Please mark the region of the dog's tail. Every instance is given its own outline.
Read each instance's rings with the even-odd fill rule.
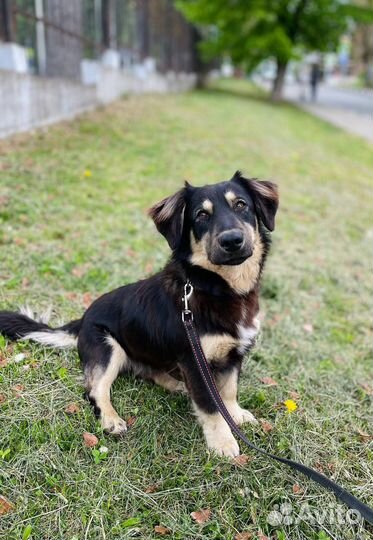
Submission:
[[[46,313],[37,319],[28,307],[27,307],[21,309],[20,312],[0,311],[0,333],[11,340],[30,340],[53,347],[60,348],[76,347],[79,332],[81,327],[82,319],[72,321],[58,328],[52,328],[48,326],[47,321],[50,313]]]

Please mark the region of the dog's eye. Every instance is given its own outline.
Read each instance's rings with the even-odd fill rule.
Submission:
[[[209,219],[210,215],[208,212],[202,209],[196,213],[196,217],[198,220],[205,221]]]
[[[237,210],[242,210],[247,207],[247,203],[243,200],[241,199],[239,199],[234,202],[234,209]]]

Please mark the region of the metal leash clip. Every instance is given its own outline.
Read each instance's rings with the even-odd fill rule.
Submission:
[[[187,320],[193,320],[193,314],[191,310],[189,308],[189,304],[188,302],[192,295],[194,290],[192,285],[190,281],[189,280],[185,283],[184,288],[184,294],[182,298],[184,305],[182,312],[182,321],[184,322]]]

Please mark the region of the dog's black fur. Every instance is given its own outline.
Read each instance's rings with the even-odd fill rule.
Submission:
[[[172,250],[171,258],[162,271],[152,277],[119,288],[102,296],[91,305],[81,319],[54,330],[24,314],[4,311],[0,312],[0,332],[11,339],[30,339],[54,346],[70,346],[76,343],[85,373],[87,391],[99,414],[104,428],[118,435],[127,428],[110,403],[110,387],[118,374],[129,370],[146,379],[153,380],[171,390],[187,390],[204,430],[208,446],[220,454],[237,455],[238,447],[208,394],[194,363],[181,320],[183,286],[188,278],[195,290],[190,300],[190,307],[207,356],[223,396],[237,422],[254,421],[252,415],[239,407],[236,401],[237,383],[243,357],[253,344],[257,330],[259,280],[270,243],[268,230],[272,231],[278,204],[277,187],[272,183],[245,179],[238,171],[230,181],[197,188],[186,184],[183,189],[152,207],[149,212],[158,229],[167,240]]]

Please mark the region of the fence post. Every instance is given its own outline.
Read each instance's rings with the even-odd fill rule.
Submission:
[[[137,12],[137,31],[139,43],[139,55],[141,61],[149,56],[150,43],[149,34],[149,11],[148,0],[137,0],[136,4]]]
[[[46,50],[45,33],[44,24],[43,20],[38,20],[36,23],[36,46],[37,52],[38,70],[40,75],[45,75],[46,71]],[[43,0],[35,0],[35,14],[38,19],[43,19],[44,16],[43,7]]]
[[[0,0],[0,15],[1,19],[0,36],[3,37],[4,41],[9,42],[15,42],[15,37],[14,16],[12,12],[12,0]]]
[[[105,49],[109,49],[111,46],[111,35],[110,26],[111,21],[110,10],[110,0],[102,0],[102,42]]]

